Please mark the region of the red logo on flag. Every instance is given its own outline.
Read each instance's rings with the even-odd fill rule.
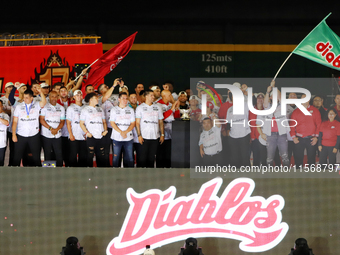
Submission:
[[[289,228],[287,224],[282,221],[281,211],[284,206],[284,199],[279,195],[273,195],[267,199],[259,196],[250,197],[256,185],[253,180],[246,178],[238,178],[231,182],[219,198],[217,194],[222,184],[222,178],[216,178],[202,185],[198,193],[185,197],[175,198],[176,189],[173,185],[165,191],[154,189],[138,194],[131,187],[127,191],[127,199],[130,206],[118,237],[114,238],[107,246],[107,255],[122,254],[142,254],[146,244],[150,244],[154,248],[185,239],[191,236],[200,237],[214,237],[235,239],[241,241],[239,246],[241,250],[249,252],[260,252],[268,250],[276,246],[285,236]]]
[[[328,42],[326,43],[322,42],[318,42],[315,47],[318,52],[323,56],[328,63],[332,63],[333,66],[338,68],[339,66],[340,68],[340,53],[337,57],[332,51],[330,51],[333,47],[333,45]]]

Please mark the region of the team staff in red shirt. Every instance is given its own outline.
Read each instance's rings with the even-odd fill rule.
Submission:
[[[261,144],[260,140],[260,135],[257,127],[256,126],[257,115],[249,111],[249,118],[251,126],[251,150],[253,153],[253,165],[258,166],[263,165],[267,165],[267,150],[266,145]],[[264,110],[263,103],[264,105],[264,94],[259,92],[256,96],[257,102],[255,106],[255,109],[260,110]]]
[[[339,147],[340,141],[340,122],[334,118],[338,118],[337,114],[335,109],[329,109],[327,112],[328,120],[323,122],[322,123],[320,127],[319,137],[318,148],[320,152],[320,164],[327,164],[327,156],[329,160],[329,164],[334,164],[336,163],[336,159],[337,149]]]
[[[290,118],[296,122],[290,120],[290,134],[293,140],[294,144],[294,148],[293,153],[294,153],[295,165],[299,166],[303,164],[304,154],[304,149],[308,150],[307,151],[308,165],[315,164],[315,160],[316,152],[315,145],[317,144],[321,122],[321,116],[319,110],[315,107],[309,104],[309,100],[308,102],[302,104],[312,115],[306,115],[298,108],[294,110]],[[306,95],[302,95],[301,99],[307,96]]]
[[[340,116],[340,94],[337,94],[335,97],[334,102],[335,100],[336,106],[335,104],[334,108],[337,112],[337,115]]]

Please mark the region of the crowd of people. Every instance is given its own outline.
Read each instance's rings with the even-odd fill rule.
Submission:
[[[278,166],[317,167],[317,164],[325,166],[336,164],[336,157],[340,143],[340,94],[335,95],[334,104],[326,108],[324,104],[324,98],[318,94],[301,105],[311,114],[306,116],[295,104],[287,105],[285,114],[281,114],[281,95],[278,89],[277,106],[274,112],[264,116],[255,114],[248,109],[248,97],[252,97],[253,107],[258,110],[267,110],[272,108],[272,92],[275,85],[275,80],[268,87],[266,93],[255,93],[249,96],[247,84],[234,83],[244,94],[245,102],[244,106],[246,110],[243,115],[233,115],[233,95],[229,90],[227,100],[221,104],[211,97],[207,96],[207,113],[202,115],[200,109],[201,95],[205,93],[212,94],[211,90],[202,81],[197,84],[198,96],[189,101],[193,108],[191,112],[193,120],[202,121],[202,131],[199,138],[199,151],[201,159],[198,163],[203,165],[212,166],[217,164],[224,165],[230,165],[238,167],[251,165],[251,154],[253,166]],[[298,99],[297,93],[289,93],[288,99]],[[306,98],[303,93],[300,98]],[[305,157],[305,150],[307,155],[307,161]],[[318,162],[316,156],[320,157]],[[222,120],[226,120],[223,124]]]
[[[43,148],[44,161],[56,161],[56,166],[89,167],[94,166],[94,156],[97,167],[156,167],[165,168],[171,167],[172,122],[181,116],[180,109],[188,109],[192,123],[198,123],[199,130],[197,136],[193,133],[190,138],[197,142],[199,149],[191,161],[202,165],[227,164],[238,167],[245,166],[277,165],[289,166],[293,164],[300,166],[304,164],[305,150],[307,151],[307,164],[314,165],[318,155],[320,164],[335,164],[340,144],[340,94],[335,96],[335,106],[327,109],[323,104],[324,100],[322,96],[314,96],[311,101],[302,104],[311,115],[306,115],[294,105],[287,105],[286,115],[281,113],[280,90],[277,99],[277,107],[273,113],[265,116],[258,116],[248,109],[248,97],[252,97],[254,110],[266,110],[272,108],[272,92],[276,82],[269,85],[265,93],[255,93],[249,96],[246,84],[233,83],[244,93],[246,112],[242,115],[233,115],[233,94],[229,91],[224,100],[220,94],[214,94],[204,82],[198,82],[195,93],[189,88],[175,94],[172,82],[166,82],[161,86],[153,83],[146,89],[142,83],[137,83],[134,88],[126,86],[121,78],[115,79],[112,87],[102,84],[95,90],[94,86],[88,84],[82,92],[83,79],[88,69],[84,69],[77,83],[71,80],[68,84],[56,83],[51,87],[45,83],[36,83],[29,86],[23,83],[5,83],[5,95],[0,98],[0,165],[5,165],[5,151],[9,149],[9,166],[41,166],[41,152]],[[202,94],[213,95],[207,98],[206,112],[202,113]],[[288,98],[298,98],[295,93],[290,93]],[[113,93],[118,86],[119,93]],[[226,120],[222,124],[218,120]]]
[[[50,87],[48,83],[36,83],[31,86],[19,82],[13,83],[8,81],[5,85],[5,93],[0,100],[0,165],[4,166],[6,148],[10,149],[8,166],[42,166],[41,154],[45,161],[56,161],[56,166],[83,167],[94,167],[94,161],[97,167],[135,167],[171,167],[171,153],[172,123],[175,119],[180,117],[179,109],[188,108],[187,92],[173,93],[173,86],[171,82],[165,82],[161,90],[160,86],[154,84],[147,88],[141,83],[135,85],[134,92],[129,93],[129,89],[121,78],[117,78],[110,88],[106,84],[102,84],[96,89],[91,85],[86,86],[83,93],[81,89],[87,69],[84,69],[78,81],[72,81],[68,84],[57,83]],[[113,93],[117,86],[120,93]]]

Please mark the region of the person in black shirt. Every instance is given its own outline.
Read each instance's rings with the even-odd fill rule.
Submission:
[[[189,109],[189,104],[188,106],[187,100],[188,100],[186,92],[182,91],[181,91],[178,96],[178,100],[180,105],[179,104],[179,109]]]

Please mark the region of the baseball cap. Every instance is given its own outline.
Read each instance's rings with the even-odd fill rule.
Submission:
[[[258,96],[262,96],[264,98],[265,97],[264,93],[260,92],[258,93],[254,93],[254,94],[257,99]]]
[[[201,85],[205,86],[205,82],[203,81],[198,81],[197,84],[198,85],[196,86]]]
[[[241,89],[241,84],[239,82],[235,82],[235,83],[232,84],[240,89]]]
[[[125,84],[123,87],[119,87],[119,92],[121,92],[123,88],[127,89],[128,91],[128,88]]]
[[[75,90],[74,95],[74,96],[79,95],[77,94],[83,95],[82,91],[80,90]]]
[[[183,93],[186,97],[187,95],[188,94],[184,91],[180,91],[182,92],[179,92],[178,96],[182,95]]]
[[[189,101],[191,100],[195,100],[193,99],[198,100],[199,100],[198,96],[194,95],[192,95],[191,97],[190,95]]]
[[[203,121],[209,119],[209,120],[213,119],[209,116],[205,115],[201,120],[202,123]]]
[[[44,82],[40,84],[41,88],[49,88],[49,85],[46,83]]]
[[[28,86],[26,84],[22,83],[21,82],[18,88],[17,87],[18,91],[21,87],[26,86]]]
[[[151,88],[152,92],[153,91],[157,89],[160,89],[159,86],[154,86],[152,87]]]
[[[5,86],[5,88],[10,87],[8,86],[13,86],[15,85],[11,82],[7,82]]]

